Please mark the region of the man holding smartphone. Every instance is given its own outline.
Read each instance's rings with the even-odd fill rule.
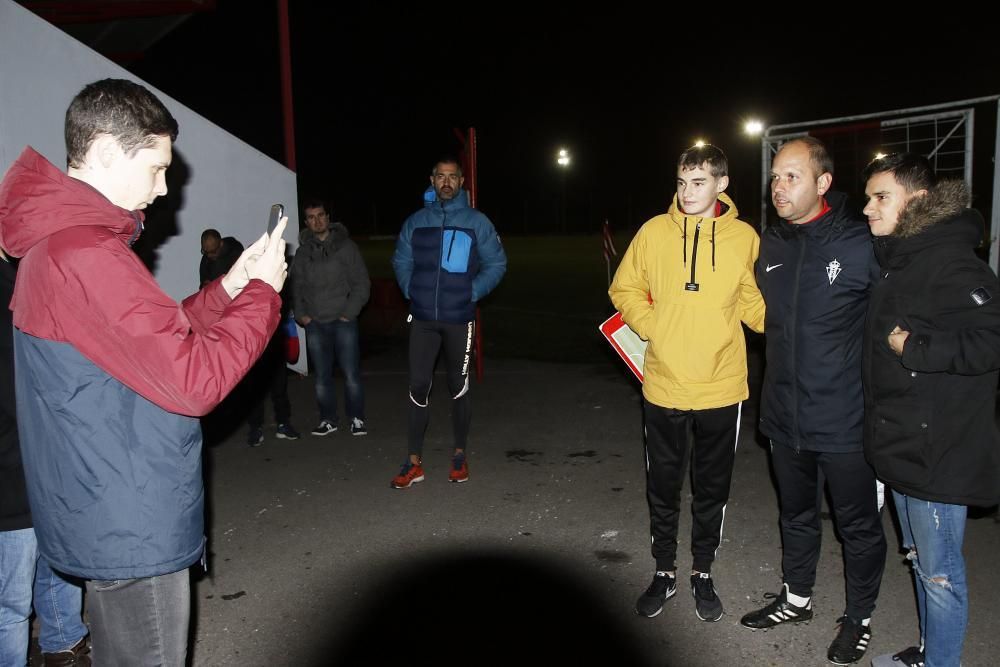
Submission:
[[[282,221],[271,237],[264,235],[241,255],[230,272],[179,304],[165,294],[131,248],[143,229],[143,209],[168,191],[165,180],[179,126],[165,106],[147,88],[127,80],[106,79],[89,84],[73,99],[66,113],[65,128],[68,167],[65,174],[28,146],[0,182],[0,247],[21,260],[13,300],[17,411],[28,494],[40,555],[56,570],[86,579],[94,665],[185,664],[190,610],[189,567],[204,557],[204,494],[201,470],[201,429],[198,418],[212,410],[236,385],[263,350],[279,321],[280,290],[286,277]]]

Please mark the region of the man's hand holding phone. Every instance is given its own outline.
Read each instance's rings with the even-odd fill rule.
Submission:
[[[287,216],[282,216],[274,230],[270,235],[266,234],[260,239],[266,243],[263,252],[248,259],[246,268],[249,279],[259,279],[270,285],[276,292],[280,292],[287,277],[287,264],[285,260],[285,250],[286,244],[282,237],[288,221]]]
[[[280,292],[287,277],[287,264],[285,260],[285,241],[281,238],[287,224],[287,216],[276,217],[276,213],[283,214],[283,206],[277,204],[271,207],[271,216],[268,223],[268,231],[242,253],[222,281],[223,286],[231,298],[236,298],[250,280],[259,279],[270,285],[276,292]]]

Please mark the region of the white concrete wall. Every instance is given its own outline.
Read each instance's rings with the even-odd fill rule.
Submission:
[[[180,135],[175,147],[175,163],[182,162],[189,172],[181,190],[182,203],[177,212],[177,234],[160,247],[156,273],[162,287],[175,298],[182,298],[197,289],[197,269],[200,258],[200,233],[210,226],[248,243],[257,238],[265,229],[270,204],[284,202],[290,218],[286,240],[295,241],[297,226],[296,174],[144,82],[138,81],[153,90],[180,123]],[[32,146],[61,168],[65,165],[63,126],[65,110],[73,96],[87,83],[108,77],[138,80],[131,74],[12,1],[0,0],[0,174],[4,173],[27,144]],[[155,223],[156,203],[149,211]]]
[[[176,190],[148,209],[149,235],[168,237],[158,248],[154,274],[165,291],[178,300],[197,290],[201,232],[211,226],[248,244],[264,232],[271,203],[284,203],[290,220],[284,237],[291,247],[297,239],[298,213],[295,173],[208,121],[12,1],[0,0],[0,178],[27,144],[32,146],[58,167],[65,167],[63,128],[65,110],[71,100],[85,84],[107,77],[136,80],[154,91],[178,121],[181,128],[167,182]],[[185,175],[185,182],[178,187],[174,182],[179,175]],[[305,361],[304,337],[302,346],[301,363]]]

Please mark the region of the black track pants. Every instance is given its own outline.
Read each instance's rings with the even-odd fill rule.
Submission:
[[[644,400],[647,470],[647,496],[651,520],[652,552],[658,570],[675,570],[681,489],[689,455],[691,463],[692,515],[692,542],[693,570],[709,573],[720,543],[726,505],[728,501],[739,428],[741,404],[706,410],[678,410],[657,406]]]
[[[443,349],[449,390],[452,400],[452,419],[455,449],[465,449],[471,420],[471,408],[469,396],[469,375],[474,334],[474,322],[460,323],[413,320],[410,325],[409,348],[409,385],[408,452],[412,455],[422,456],[424,436],[429,420],[428,407],[435,367],[439,352]]]
[[[820,517],[825,479],[832,501],[831,510],[843,543],[844,564],[846,584],[846,615],[856,619],[869,618],[875,607],[886,559],[886,543],[878,506],[875,474],[865,460],[863,452],[837,453],[798,451],[778,443],[771,443],[772,462],[779,489],[781,530],[783,547],[782,566],[784,580],[793,594],[805,597],[811,596],[820,552],[822,529]]]

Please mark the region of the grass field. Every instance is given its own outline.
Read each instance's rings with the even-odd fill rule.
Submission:
[[[508,259],[507,273],[499,286],[482,304],[482,327],[486,355],[557,362],[594,361],[608,358],[609,348],[597,330],[598,324],[614,312],[607,295],[607,274],[599,235],[586,236],[510,236],[503,239]],[[395,240],[361,239],[359,243],[373,280],[394,278],[390,262]],[[615,239],[619,253],[623,253],[632,236],[619,234]],[[613,258],[612,275],[619,258]]]

